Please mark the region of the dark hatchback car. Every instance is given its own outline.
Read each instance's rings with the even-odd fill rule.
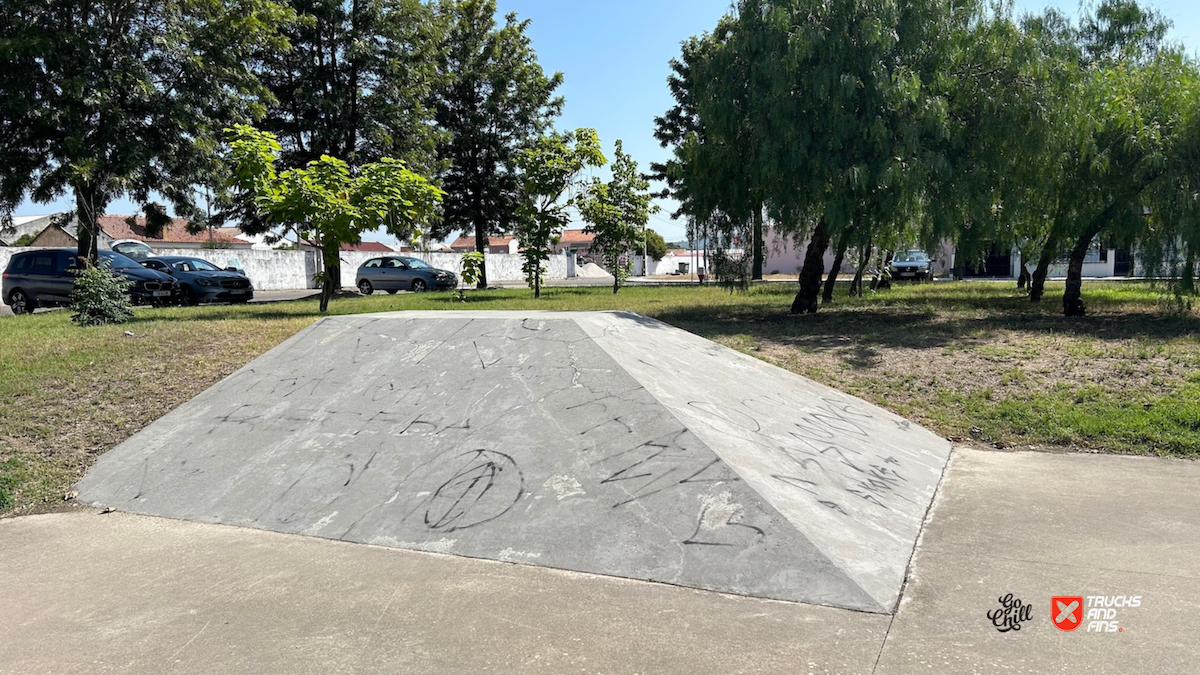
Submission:
[[[254,298],[254,288],[248,277],[241,273],[229,270],[224,270],[210,262],[199,258],[175,256],[145,258],[139,262],[143,267],[170,275],[180,283],[181,303],[190,305],[213,302],[247,303]]]
[[[358,268],[356,284],[362,294],[369,295],[378,290],[394,293],[401,290],[419,292],[435,289],[452,289],[458,286],[458,277],[452,272],[434,268],[424,261],[417,258],[396,256],[390,256],[369,260]]]
[[[39,307],[68,305],[75,278],[74,273],[76,249],[44,249],[18,253],[12,256],[3,274],[0,294],[5,304],[9,305],[15,315],[28,313]],[[134,304],[175,304],[180,298],[180,285],[169,275],[144,268],[134,261],[120,254],[109,251],[99,251],[100,262],[131,282],[130,293]]]

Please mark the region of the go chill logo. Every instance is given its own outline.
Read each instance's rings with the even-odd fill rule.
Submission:
[[[1065,632],[1072,632],[1086,624],[1085,632],[1110,633],[1120,633],[1125,631],[1120,625],[1118,616],[1124,617],[1127,609],[1140,607],[1142,596],[1078,596],[1056,596],[1051,599],[1051,619],[1057,628]]]

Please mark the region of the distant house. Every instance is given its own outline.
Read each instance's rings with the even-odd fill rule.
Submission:
[[[47,228],[58,223],[65,223],[70,222],[69,213],[22,216],[13,216],[8,226],[0,226],[0,246],[16,246],[18,241],[24,238],[35,239]]]
[[[148,237],[146,231],[146,222],[144,217],[113,216],[102,216],[97,220],[101,230],[114,240],[123,239],[137,239],[156,249],[182,249],[211,247],[218,248],[251,249],[251,243],[230,235],[225,230],[229,228],[213,228],[194,233],[187,231],[188,221],[184,219],[174,218],[164,227],[160,237]]]
[[[589,252],[593,243],[595,238],[595,234],[587,233],[581,229],[564,230],[556,247],[556,252],[560,253],[569,252],[577,254],[585,254]]]
[[[78,246],[78,241],[75,235],[75,227],[54,224],[44,228],[28,245],[32,247],[62,248]],[[101,238],[100,247],[105,248],[113,240]]]
[[[164,227],[160,237],[149,237],[146,233],[146,226],[144,217],[114,216],[102,216],[98,219],[100,248],[109,248],[115,240],[132,239],[143,241],[153,249],[184,249],[217,248],[250,249],[251,244],[231,236],[219,228],[193,233],[187,231],[187,221],[183,219],[173,219]],[[37,247],[74,247],[78,245],[77,220],[64,224],[53,224],[42,230],[29,245]]]
[[[489,238],[486,252],[496,254],[516,254],[519,250],[519,242],[514,236],[494,236]],[[477,249],[474,235],[460,237],[450,244],[450,251],[459,253],[473,251]]]
[[[343,243],[340,248],[341,251],[346,252],[390,253],[396,252],[396,249],[380,242],[368,241],[364,241],[356,244]]]

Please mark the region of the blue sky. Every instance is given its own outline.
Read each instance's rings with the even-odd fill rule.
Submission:
[[[596,127],[609,154],[614,140],[623,139],[626,148],[645,170],[650,162],[662,160],[668,155],[653,138],[653,120],[672,104],[665,83],[669,70],[668,61],[679,53],[679,44],[688,37],[710,29],[730,6],[730,0],[608,0],[588,3],[559,0],[498,0],[501,13],[516,12],[522,17],[532,19],[530,33],[544,69],[563,72],[566,80],[561,91],[568,101],[558,128]],[[1149,3],[1176,23],[1171,37],[1193,53],[1200,52],[1200,3],[1195,0],[1153,0]],[[673,205],[664,203],[662,212],[652,217],[650,225],[670,241],[684,239],[685,224],[670,220]],[[1038,11],[1051,4],[1074,16],[1080,7],[1076,0],[1016,0],[1017,12]],[[25,203],[16,213],[22,215],[70,209],[69,199],[52,206]],[[110,206],[109,213],[124,214],[134,211],[134,205],[121,201]]]

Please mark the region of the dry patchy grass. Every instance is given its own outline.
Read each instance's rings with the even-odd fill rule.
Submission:
[[[1098,450],[1185,455],[1200,455],[1200,315],[1167,310],[1155,288],[1137,283],[1088,284],[1084,289],[1092,314],[1084,319],[1061,318],[1052,285],[1045,304],[1032,305],[1008,283],[940,283],[902,286],[860,299],[839,298],[815,316],[788,316],[792,285],[766,284],[738,294],[713,287],[627,288],[614,297],[608,289],[551,288],[540,302],[522,290],[471,292],[465,306],[448,294],[380,296],[335,300],[335,314],[413,309],[628,309],[658,318],[894,410],[951,437],[967,437],[998,445],[1061,445]],[[96,457],[317,319],[315,300],[267,305],[140,310],[134,322],[120,327],[79,328],[71,325],[66,312],[0,319],[0,512],[27,512],[58,504]]]

